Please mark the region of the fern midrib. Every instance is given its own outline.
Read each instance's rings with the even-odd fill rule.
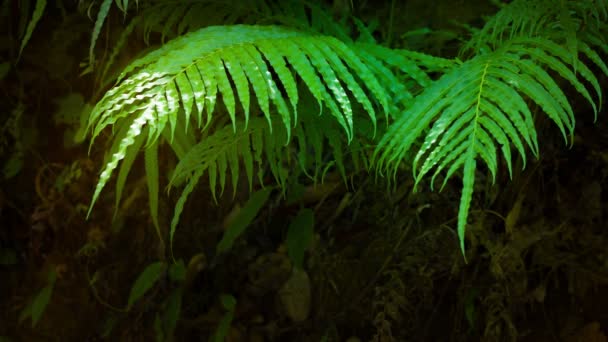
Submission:
[[[467,152],[468,156],[464,162],[463,169],[463,188],[459,207],[457,228],[460,244],[461,251],[466,261],[465,246],[465,234],[468,214],[468,210],[470,206],[475,179],[476,163],[476,157],[477,155],[475,150],[476,144],[476,138],[479,118],[481,115],[480,105],[481,106],[482,95],[486,78],[487,71],[491,63],[490,62],[486,62],[481,76],[475,111],[475,117],[473,125],[473,129],[470,140],[470,145]]]
[[[472,134],[472,138],[476,136],[478,124],[478,120],[480,116],[480,108],[482,99],[482,95],[487,71],[490,65],[490,62],[486,62],[484,68],[481,78],[477,98],[477,102],[476,104],[474,126]],[[476,139],[473,139],[470,149],[474,151]],[[475,153],[473,152],[468,152],[471,153]]]

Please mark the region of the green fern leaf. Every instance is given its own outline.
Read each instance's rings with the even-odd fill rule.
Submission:
[[[193,147],[180,162],[175,169],[170,182],[170,186],[181,182],[186,179],[195,171],[204,171],[213,164],[220,163],[220,157],[226,162],[228,154],[248,154],[247,159],[252,161],[254,160],[261,160],[261,156],[255,158],[252,153],[253,149],[249,145],[250,136],[257,136],[262,137],[267,134],[268,126],[259,118],[254,118],[249,123],[246,129],[243,123],[238,123],[236,132],[231,129],[224,128],[216,131],[211,135]],[[219,185],[224,187],[224,182]],[[212,187],[210,191],[215,191]]]
[[[100,7],[91,37],[91,41],[89,49],[89,62],[92,66],[94,63],[94,49],[103,24],[107,16],[110,9],[111,3],[112,5],[113,0],[104,0]]]
[[[100,175],[93,197],[92,201],[87,214],[87,217],[89,217],[92,209],[102,190],[105,185],[109,180],[113,171],[117,167],[119,162],[124,159],[129,147],[134,144],[135,140],[141,133],[147,123],[155,121],[154,115],[151,108],[143,113],[130,124],[124,139],[121,139],[116,152],[112,154],[110,161],[106,164],[104,169]]]
[[[185,75],[190,83],[192,93],[189,93],[187,87],[180,87],[180,91],[183,94],[191,94],[193,99],[193,103],[197,110],[196,111],[197,115],[196,119],[199,129],[203,124],[202,114],[205,109],[205,99],[206,89],[200,74],[198,68],[191,67],[191,68],[186,69]],[[186,115],[192,112],[185,110]],[[190,119],[186,116],[186,122]]]
[[[108,125],[122,126],[133,120],[127,134],[115,143],[118,148],[104,168],[93,196],[93,205],[113,172],[144,128],[148,126],[146,146],[151,146],[168,131],[170,144],[184,143],[183,132],[176,131],[182,116],[186,131],[194,113],[199,127],[208,128],[213,119],[217,100],[222,100],[234,129],[239,126],[236,104],[240,104],[245,115],[244,131],[249,125],[249,86],[253,91],[270,130],[275,127],[275,114],[271,110],[271,102],[283,124],[279,133],[271,132],[274,140],[252,138],[255,145],[264,145],[271,172],[280,183],[286,179],[285,170],[277,164],[281,160],[273,145],[277,143],[276,137],[281,136],[285,143],[289,142],[293,126],[298,122],[296,112],[299,96],[294,75],[299,76],[321,108],[325,106],[347,135],[348,140],[352,139],[354,127],[349,92],[363,107],[375,126],[376,116],[372,100],[380,104],[385,111],[389,108],[388,96],[375,73],[376,69],[366,67],[365,57],[337,39],[284,28],[240,25],[234,26],[208,27],[171,41],[162,47],[135,61],[122,72],[115,87],[106,93],[89,116],[88,127],[92,132],[93,140]],[[217,184],[223,189],[229,167],[233,184],[238,175],[235,160],[235,149],[228,154],[217,154],[218,162],[209,164],[208,169],[210,185]],[[255,154],[246,158],[258,161],[262,150],[255,150]],[[203,110],[207,113],[205,123],[202,118]],[[272,72],[277,75],[275,83]],[[214,195],[216,186],[211,186]]]
[[[281,142],[286,138],[285,126],[275,123],[271,134],[265,119],[261,117],[254,117],[247,125],[238,121],[236,131],[230,126],[217,130],[192,148],[179,162],[171,178],[170,186],[188,179],[188,184],[179,199],[172,222],[172,231],[175,230],[185,201],[200,178],[206,171],[209,175],[209,186],[214,197],[217,186],[222,192],[229,176],[234,191],[240,176],[240,161],[242,159],[250,189],[252,188],[254,168],[260,171],[267,165],[278,184],[285,188],[287,172],[291,167],[290,155],[293,146],[282,146]],[[294,130],[298,149],[297,161],[303,172],[316,181],[328,164],[322,163],[325,156],[325,145],[329,146],[335,165],[342,176],[346,180],[345,151],[349,150],[354,158],[363,159],[366,166],[364,154],[358,154],[359,144],[353,141],[347,150],[346,142],[341,138],[339,125],[329,117],[318,117],[312,113],[300,116],[300,121]],[[307,156],[311,152],[315,158],[312,165],[307,162]],[[309,174],[310,169],[314,170],[313,175]]]
[[[250,103],[250,92],[245,72],[242,67],[237,54],[236,55],[232,49],[227,49],[225,54],[224,61],[226,68],[234,82],[240,102],[242,106],[245,119],[245,124],[247,124],[249,119]],[[232,106],[229,110],[234,110]]]
[[[518,38],[510,41],[494,52],[475,57],[448,73],[422,92],[389,129],[378,145],[374,155],[381,172],[388,171],[396,172],[397,168],[417,139],[427,127],[431,127],[413,161],[415,188],[427,174],[435,170],[431,180],[431,188],[436,178],[446,168],[443,186],[458,170],[462,170],[463,187],[458,214],[458,233],[461,250],[464,256],[465,229],[472,196],[478,159],[482,160],[494,180],[498,171],[497,144],[501,146],[502,154],[510,174],[512,169],[510,144],[513,144],[525,162],[524,143],[537,156],[538,148],[532,116],[525,99],[530,99],[539,106],[558,127],[567,143],[567,137],[573,135],[575,120],[574,113],[565,94],[555,80],[544,68],[556,71],[590,102],[595,111],[597,107],[586,87],[570,69],[577,63],[580,77],[595,87],[598,81],[584,64],[566,48],[544,38]]]
[[[183,110],[184,110],[185,125],[185,129],[187,132],[190,121],[190,117],[193,109],[194,103],[193,89],[187,76],[185,72],[176,76],[175,80],[177,88],[179,91],[180,96]]]
[[[18,59],[20,57],[32,34],[45,9],[47,1],[45,0],[37,0],[34,11],[32,17],[27,26],[26,32],[22,39],[19,51]]]
[[[329,64],[329,62],[314,45],[314,40],[310,39],[304,39],[303,43],[299,47],[303,53],[303,55],[309,55],[313,66],[316,68],[323,78],[324,82],[333,95],[341,110],[340,113],[334,106],[329,106],[332,113],[344,128],[348,137],[349,142],[352,138],[353,130],[353,115],[348,95],[338,80],[339,79],[334,70]]]
[[[262,41],[258,44],[258,48],[269,62],[271,66],[276,72],[287,94],[294,112],[294,120],[297,121],[297,105],[299,97],[295,80],[291,72],[286,65],[285,60],[279,49],[268,41]]]
[[[210,61],[210,64],[221,65],[215,68],[215,79],[216,79],[219,92],[222,94],[223,101],[227,109],[232,123],[234,128],[236,129],[236,110],[235,97],[230,82],[226,73],[225,66],[226,65],[222,66],[222,61],[217,60],[215,61]],[[210,110],[214,109],[211,106]]]
[[[265,144],[261,142],[264,137],[271,139],[279,139],[274,135],[269,134],[267,122],[260,118],[253,118],[245,129],[244,123],[238,122],[236,133],[232,127],[225,127],[194,146],[180,162],[177,166],[170,181],[170,186],[188,178],[188,182],[177,202],[171,227],[171,237],[172,237],[179,221],[179,217],[187,198],[205,172],[209,173],[209,185],[214,198],[217,184],[217,175],[219,175],[219,185],[222,192],[226,182],[227,170],[230,166],[233,189],[235,190],[239,175],[239,155],[243,158],[250,187],[252,186],[254,159],[261,167],[261,153],[264,148],[260,145],[266,146],[266,155],[270,164],[278,164],[277,158],[281,156],[276,150],[280,145],[271,140]],[[275,133],[281,129],[278,125],[275,129]]]
[[[283,97],[272,78],[266,63],[263,59],[259,50],[250,45],[244,47],[248,54],[250,59],[254,64],[256,69],[251,72],[257,72],[264,81],[268,96],[273,103],[275,105],[287,131],[287,141],[289,141],[290,135],[291,119],[291,115],[287,108]],[[270,113],[266,113],[269,124],[271,123]]]
[[[269,89],[267,87],[265,79],[265,75],[260,72],[255,61],[247,55],[243,56],[238,55],[241,59],[240,62],[251,85],[258,101],[259,106],[267,120],[270,127],[272,127],[270,113]],[[258,55],[255,52],[254,55]],[[248,119],[246,116],[246,122]]]

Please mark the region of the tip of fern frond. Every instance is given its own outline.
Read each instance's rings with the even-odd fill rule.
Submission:
[[[91,214],[93,206],[94,203],[92,202],[89,207],[86,215],[85,219],[88,220]]]
[[[291,127],[286,127],[286,140],[283,146],[283,147],[287,147],[290,143],[291,139]]]
[[[87,155],[90,156],[92,147],[95,140],[95,136],[93,136],[90,141],[89,144],[87,152]],[[85,134],[84,136],[86,137],[86,133]],[[88,132],[88,128],[87,130],[86,132]]]
[[[459,239],[459,245],[462,257],[465,264],[468,264],[467,258],[466,256],[465,241],[464,237],[460,238]]]
[[[373,121],[373,128],[372,139],[375,140],[376,138],[377,130],[377,126],[375,121]]]
[[[598,110],[602,110],[601,109],[602,104],[600,102],[599,107],[599,108],[594,110],[594,118],[593,123],[595,124],[597,123],[598,115]]]

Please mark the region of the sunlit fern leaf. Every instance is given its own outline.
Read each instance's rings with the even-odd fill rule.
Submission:
[[[105,165],[104,169],[100,175],[99,180],[94,193],[92,202],[87,214],[89,217],[93,206],[99,195],[115,169],[118,165],[118,163],[124,159],[130,147],[135,143],[135,139],[142,133],[142,131],[148,123],[153,123],[155,119],[154,109],[153,107],[149,107],[127,126],[126,135],[117,145],[116,152],[112,153],[109,161]]]
[[[561,76],[589,101],[593,109],[597,111],[596,103],[587,90],[588,84],[597,89],[597,102],[601,101],[598,82],[587,66],[571,55],[570,50],[547,39],[538,38],[518,38],[504,43],[502,47],[491,53],[477,56],[451,71],[423,91],[389,129],[378,145],[375,155],[380,171],[396,172],[398,166],[417,139],[427,127],[431,127],[413,161],[415,186],[434,169],[432,181],[446,168],[443,186],[458,170],[462,170],[463,190],[461,196],[458,217],[458,233],[461,249],[464,255],[464,235],[473,189],[478,160],[483,161],[495,180],[498,169],[496,150],[499,144],[510,174],[512,169],[511,143],[525,161],[525,145],[538,156],[538,145],[532,115],[525,100],[530,99],[539,106],[558,127],[566,141],[568,136],[572,136],[575,123],[574,113],[565,94],[546,68]],[[578,63],[578,75],[572,72],[572,63]]]
[[[154,143],[168,128],[171,142],[179,132],[175,132],[178,113],[184,113],[186,122],[193,119],[188,116],[196,111],[200,127],[202,122],[201,111],[208,113],[204,128],[212,121],[216,101],[220,94],[235,129],[237,124],[236,105],[241,105],[248,116],[248,98],[245,94],[251,88],[270,127],[276,119],[271,112],[270,103],[274,106],[285,128],[286,136],[284,142],[288,141],[294,121],[292,115],[298,100],[292,73],[299,76],[320,105],[326,106],[350,139],[353,135],[352,110],[347,88],[375,123],[376,114],[367,90],[384,110],[388,111],[388,97],[374,73],[351,48],[336,39],[274,26],[265,27],[240,25],[205,28],[171,41],[155,51],[135,61],[123,71],[116,86],[101,99],[89,117],[88,127],[92,130],[94,139],[106,126],[124,124],[124,119],[136,119],[101,174],[92,200],[93,205],[112,173],[144,127],[149,125],[147,147]],[[210,181],[216,182],[215,174],[225,178],[222,172],[225,168],[222,162],[219,170],[210,173]],[[276,81],[271,75],[271,70],[279,76]],[[273,172],[280,172],[276,165],[272,164]],[[292,108],[287,108],[286,95]],[[231,82],[235,84],[236,94],[232,88]],[[280,92],[278,82],[285,92]]]
[[[128,147],[125,157],[121,164],[118,176],[116,181],[115,202],[115,211],[114,218],[118,213],[119,205],[122,194],[129,172],[135,160],[137,155],[143,144],[145,139],[145,134],[140,134],[132,145]]]

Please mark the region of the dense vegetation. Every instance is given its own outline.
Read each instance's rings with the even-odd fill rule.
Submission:
[[[598,306],[608,299],[596,296],[608,287],[607,222],[608,137],[603,106],[608,68],[606,64],[608,0],[528,0],[473,2],[445,1],[432,8],[417,0],[375,3],[339,1],[145,1],[111,0],[50,3],[34,0],[3,3],[0,14],[4,22],[0,74],[4,99],[0,141],[3,164],[0,216],[6,227],[0,232],[0,271],[7,275],[0,288],[8,299],[2,307],[0,340],[78,340],[103,337],[113,340],[295,340],[308,341],[501,340],[602,339],[608,318]]]

